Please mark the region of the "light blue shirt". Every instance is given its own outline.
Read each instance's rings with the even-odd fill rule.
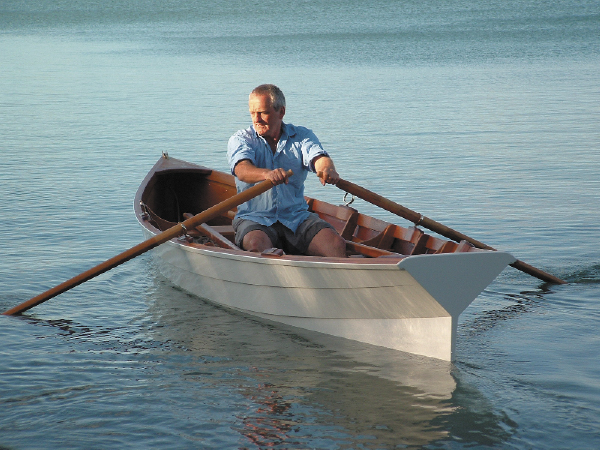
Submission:
[[[294,175],[288,179],[290,183],[278,185],[257,197],[239,206],[236,217],[253,221],[266,226],[270,226],[278,221],[294,232],[300,224],[309,217],[308,206],[304,198],[304,183],[309,171],[315,172],[312,162],[314,158],[321,155],[328,156],[322,147],[318,139],[312,131],[306,128],[282,123],[282,134],[274,155],[267,141],[258,135],[252,126],[245,130],[238,131],[228,141],[228,160],[233,175],[236,164],[243,160],[248,160],[257,167],[273,170],[279,168],[293,171]],[[243,182],[236,177],[236,186],[239,193],[254,185]]]

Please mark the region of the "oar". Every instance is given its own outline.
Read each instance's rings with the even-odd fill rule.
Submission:
[[[336,183],[337,187],[344,191],[415,223],[457,242],[464,240],[469,242],[478,248],[490,250],[497,250],[489,246],[435,221],[362,187],[345,180],[341,179]],[[566,284],[567,282],[521,261],[517,259],[511,266],[523,272],[547,282],[559,284]]]
[[[212,219],[267,191],[273,187],[272,181],[266,180],[240,193],[235,195],[208,209],[131,248],[112,258],[98,265],[15,307],[3,313],[5,315],[13,315],[21,313],[93,278],[138,256],[169,240],[186,233],[186,231]],[[293,175],[291,169],[287,176]]]

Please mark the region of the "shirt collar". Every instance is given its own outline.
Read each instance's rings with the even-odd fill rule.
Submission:
[[[285,133],[288,137],[292,137],[296,135],[296,129],[294,125],[284,123],[283,121],[282,124],[282,137]]]

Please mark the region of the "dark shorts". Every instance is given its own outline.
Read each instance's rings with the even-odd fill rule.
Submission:
[[[275,247],[282,249],[289,254],[305,254],[312,240],[322,229],[327,228],[335,229],[332,225],[322,219],[315,213],[310,213],[309,217],[299,225],[295,233],[278,221],[269,227],[257,223],[252,221],[238,218],[234,219],[233,223],[233,227],[235,231],[235,242],[238,247],[243,248],[242,244],[244,236],[249,232],[255,230],[260,230],[265,232]]]

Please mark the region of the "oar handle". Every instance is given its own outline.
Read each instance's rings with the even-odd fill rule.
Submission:
[[[336,185],[340,189],[386,210],[435,232],[449,239],[459,242],[463,240],[469,242],[478,248],[489,250],[496,250],[496,249],[435,221],[377,194],[362,187],[340,178]],[[565,284],[568,282],[518,260],[510,265],[523,272],[538,278],[544,281],[557,284]]]
[[[271,181],[265,180],[248,189],[229,198],[188,219],[110,259],[98,265],[15,307],[4,312],[3,315],[13,315],[21,313],[77,286],[152,249],[163,243],[176,237],[185,234],[187,230],[191,229],[220,215],[265,192],[274,186]],[[292,176],[293,172],[289,169],[288,176]]]

